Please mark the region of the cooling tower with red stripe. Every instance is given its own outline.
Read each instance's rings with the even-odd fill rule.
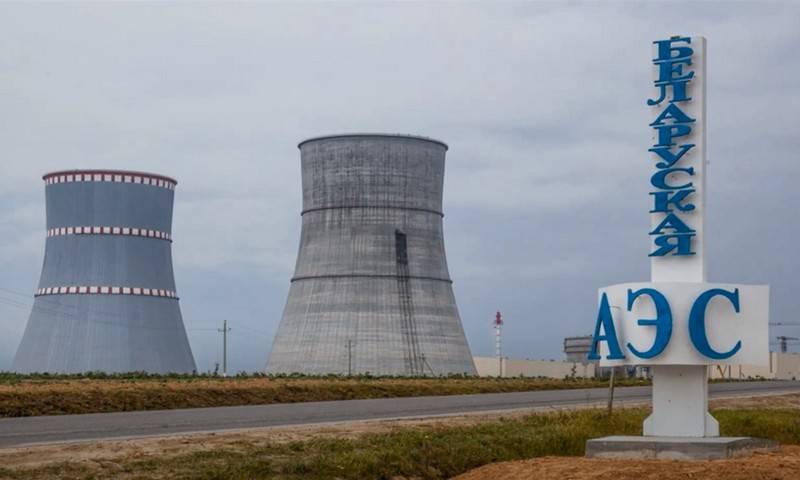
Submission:
[[[46,243],[44,263],[31,314],[12,366],[16,372],[78,373],[92,371],[114,372],[191,373],[196,368],[183,323],[174,281],[171,252],[172,240],[171,230],[175,180],[159,175],[139,172],[96,170],[77,170],[50,173],[44,176],[46,197]]]

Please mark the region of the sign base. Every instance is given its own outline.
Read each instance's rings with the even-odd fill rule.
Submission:
[[[653,372],[652,378],[653,384],[653,413],[644,421],[643,432],[645,436],[672,437],[719,437],[719,424],[708,412],[708,367],[704,365],[659,365],[650,367]]]
[[[702,438],[619,436],[612,436],[588,440],[586,446],[586,457],[595,458],[630,459],[707,460],[749,456],[756,452],[766,452],[777,451],[779,444],[771,440],[748,437],[716,437]]]

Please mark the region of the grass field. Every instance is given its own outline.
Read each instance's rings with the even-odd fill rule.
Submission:
[[[105,461],[63,462],[35,468],[0,469],[0,478],[17,479],[95,478],[246,479],[268,478],[293,479],[446,479],[488,463],[553,455],[582,456],[587,438],[616,434],[641,434],[641,423],[648,411],[641,409],[624,409],[609,417],[601,410],[590,410],[530,415],[459,426],[431,425],[395,429],[386,433],[361,435],[350,438],[311,437],[300,441],[276,442],[238,441],[203,451],[176,454],[132,455]],[[723,435],[755,436],[774,439],[784,444],[800,444],[800,396],[794,396],[792,408],[730,408],[713,411],[720,422]]]
[[[9,417],[201,407],[246,405],[333,400],[509,392],[600,387],[607,386],[607,381],[590,379],[566,379],[562,380],[531,378],[470,378],[290,377],[241,376],[226,378],[206,376],[101,375],[66,376],[0,374],[0,417]],[[633,379],[618,381],[617,385],[648,385],[648,381]]]

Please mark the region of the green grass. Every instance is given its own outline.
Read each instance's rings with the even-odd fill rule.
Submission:
[[[207,373],[189,374],[181,374],[177,373],[161,374],[142,372],[108,373],[100,371],[90,371],[81,373],[69,374],[39,373],[22,374],[8,371],[0,371],[0,385],[28,382],[40,382],[44,383],[74,380],[106,380],[155,381],[197,381],[204,380],[245,381],[255,379],[288,380],[359,380],[364,381],[387,380],[475,380],[499,382],[519,380],[527,378],[537,380],[550,378],[544,377],[508,377],[502,378],[459,375],[433,376],[421,376],[383,375],[361,374],[350,376],[330,374],[324,375],[288,374],[267,374],[260,372],[246,372],[242,371],[225,378],[219,375]],[[562,379],[550,379],[578,382],[584,381],[601,382],[607,382],[607,379],[584,379],[580,377],[566,377]],[[642,379],[633,379],[617,378],[616,383],[642,383]]]
[[[367,435],[353,439],[321,439],[279,444],[256,445],[244,443],[220,448],[210,452],[198,452],[166,458],[158,457],[86,464],[60,464],[44,468],[23,470],[0,470],[0,477],[13,479],[32,478],[71,478],[94,479],[117,478],[224,479],[283,479],[290,480],[419,478],[434,480],[445,479],[489,463],[552,455],[583,456],[586,439],[617,434],[641,435],[641,424],[647,413],[644,409],[624,409],[610,417],[600,410],[531,415],[523,418],[492,421],[473,426],[427,427],[408,427],[391,433]],[[714,415],[719,419],[723,435],[771,438],[785,444],[800,444],[800,416],[797,409],[738,409],[714,411]]]
[[[227,379],[213,376],[161,376],[137,374],[115,375],[96,374],[61,376],[40,375],[26,376],[6,374],[0,377],[0,417],[7,417],[186,408],[359,399],[511,392],[602,387],[607,386],[607,381],[594,379],[496,378],[458,377],[413,378],[391,377],[324,377],[244,375]],[[622,385],[649,385],[648,380],[628,379],[618,383]]]
[[[0,417],[51,415],[226,406],[420,396],[474,394],[586,388],[606,388],[608,380],[573,378],[556,379],[542,378],[484,378],[459,376],[443,377],[381,377],[366,375],[352,377],[288,375],[240,374],[227,378],[210,375],[155,375],[143,373],[107,374],[98,372],[70,375],[35,374],[27,375],[0,372]],[[621,379],[616,382],[618,386],[649,386],[651,381],[641,379]]]

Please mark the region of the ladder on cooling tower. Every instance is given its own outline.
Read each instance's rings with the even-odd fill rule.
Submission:
[[[406,372],[413,376],[425,374],[424,365],[428,363],[421,354],[414,313],[414,309],[411,294],[409,267],[406,234],[399,230],[395,230],[396,269],[399,301],[401,323],[401,334],[404,341],[404,357]]]

